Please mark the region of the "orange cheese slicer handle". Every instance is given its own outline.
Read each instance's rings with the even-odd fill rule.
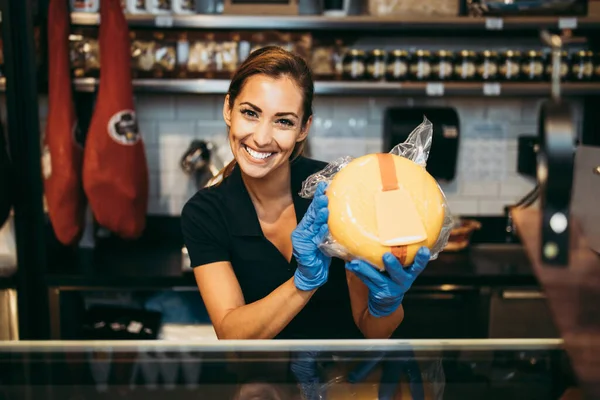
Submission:
[[[381,180],[383,188],[382,191],[389,191],[394,190],[399,188],[395,165],[392,154],[380,153],[377,155]]]

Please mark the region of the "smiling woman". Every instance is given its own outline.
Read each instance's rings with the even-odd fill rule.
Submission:
[[[250,54],[233,78],[223,105],[223,115],[234,160],[221,173],[221,183],[200,190],[187,202],[182,211],[182,230],[199,289],[218,337],[222,339],[262,339],[269,338],[303,339],[388,338],[403,319],[402,296],[414,281],[412,274],[389,270],[390,275],[379,274],[374,284],[366,285],[354,265],[325,255],[318,246],[328,232],[328,202],[324,186],[320,187],[312,201],[299,197],[302,182],[309,176],[325,167],[326,163],[306,158],[302,154],[312,122],[313,81],[310,69],[302,58],[279,47],[265,47]],[[403,269],[395,260],[386,259],[386,268]],[[393,281],[390,276],[399,277],[400,282]]]

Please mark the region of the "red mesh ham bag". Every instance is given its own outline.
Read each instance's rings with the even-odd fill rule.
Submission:
[[[140,236],[145,227],[148,198],[148,170],[143,142],[139,131],[134,107],[130,66],[130,42],[128,28],[119,0],[102,0],[100,13],[101,23],[99,30],[99,40],[101,67],[98,97],[86,140],[83,174],[84,188],[94,216],[98,224],[125,239],[133,239]]]
[[[58,241],[66,245],[71,245],[79,241],[83,232],[86,201],[82,186],[81,173],[83,157],[83,147],[78,141],[78,125],[73,100],[70,70],[69,39],[70,28],[68,4],[63,0],[50,0],[48,12],[48,51],[49,75],[48,114],[42,149],[42,171],[44,179],[44,192],[50,221]]]

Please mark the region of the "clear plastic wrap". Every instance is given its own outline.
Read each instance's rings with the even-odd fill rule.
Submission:
[[[411,132],[405,142],[397,144],[389,153],[411,161],[410,163],[394,158],[388,169],[395,171],[399,164],[404,164],[401,171],[410,171],[404,176],[395,176],[398,187],[391,191],[404,192],[401,197],[393,197],[381,202],[377,196],[386,191],[386,186],[381,155],[372,155],[355,158],[349,156],[341,157],[330,163],[322,170],[310,176],[304,181],[299,195],[304,198],[312,198],[319,183],[324,182],[328,183],[327,194],[330,199],[329,233],[319,246],[324,253],[346,260],[361,259],[369,262],[380,269],[383,269],[381,257],[386,251],[390,251],[409,264],[418,248],[423,245],[429,248],[432,260],[437,258],[447,244],[454,221],[442,189],[432,176],[424,172],[432,143],[433,128],[431,123],[425,116],[423,122]],[[397,216],[401,216],[400,220],[411,220],[410,229],[418,233],[410,239],[407,232],[402,242],[392,243],[382,239],[382,230],[376,226],[399,220]],[[345,173],[333,183],[334,179],[343,169]],[[374,174],[381,175],[381,179],[374,179]],[[388,217],[388,221],[382,222],[382,217]],[[393,203],[394,199],[400,199],[398,203]],[[383,212],[374,209],[385,208]],[[345,169],[349,164],[353,165],[349,169]]]

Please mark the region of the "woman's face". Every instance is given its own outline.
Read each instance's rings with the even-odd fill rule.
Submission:
[[[275,79],[264,75],[254,75],[249,78],[230,109],[228,96],[225,100],[223,112],[225,121],[229,128],[229,139],[232,152],[242,171],[251,178],[262,178],[283,164],[287,163],[296,143],[305,139],[310,127],[311,119],[302,127],[303,107],[302,90],[288,76]]]

